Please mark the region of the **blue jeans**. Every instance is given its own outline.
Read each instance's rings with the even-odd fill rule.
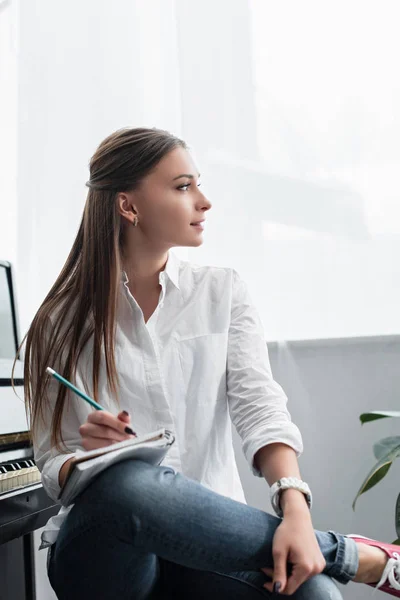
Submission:
[[[273,536],[282,519],[216,493],[166,466],[153,466],[137,460],[119,463],[104,471],[77,499],[61,528],[56,542],[50,549],[48,572],[51,584],[60,600],[119,599],[152,600],[188,598],[195,600],[214,598],[221,600],[248,600],[277,597],[262,587],[268,579],[259,568],[273,566],[272,549]],[[326,562],[325,572],[306,581],[292,597],[298,600],[341,599],[341,593],[331,578],[345,584],[354,577],[358,567],[358,552],[354,541],[333,532],[315,531],[316,536]]]

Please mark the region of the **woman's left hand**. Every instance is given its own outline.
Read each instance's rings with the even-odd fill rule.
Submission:
[[[274,580],[263,586],[272,593],[275,583],[280,582],[281,586],[279,590],[279,594],[291,595],[309,578],[322,572],[327,564],[321,552],[315,535],[309,510],[305,510],[296,510],[285,513],[283,520],[276,530],[273,541],[273,552],[274,569],[262,568],[261,570]],[[288,563],[292,564],[292,570],[289,578],[287,573]]]

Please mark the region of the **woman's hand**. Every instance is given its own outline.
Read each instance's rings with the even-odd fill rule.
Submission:
[[[90,413],[86,422],[79,429],[82,439],[82,444],[85,450],[90,450],[106,446],[119,441],[136,437],[136,435],[130,427],[131,423],[131,419],[128,411],[122,411],[116,416],[106,411],[95,411]],[[73,459],[73,456],[63,464],[59,472],[59,486],[63,486]]]
[[[122,411],[116,416],[107,411],[91,411],[86,422],[80,426],[79,431],[82,438],[82,445],[85,450],[90,450],[104,447],[117,442],[132,438],[136,435],[131,428],[131,419],[129,413]]]
[[[313,576],[321,573],[326,566],[326,562],[321,552],[315,535],[309,510],[307,508],[286,511],[282,522],[277,528],[273,541],[273,551],[274,569],[265,568],[261,570],[273,579],[273,582],[268,582],[263,586],[272,593],[275,584],[280,582],[281,586],[279,590],[279,594],[292,595],[300,585]],[[292,567],[290,576],[287,575],[288,562]]]

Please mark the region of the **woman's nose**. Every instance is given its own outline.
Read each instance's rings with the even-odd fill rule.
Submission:
[[[211,202],[204,194],[205,193],[200,192],[201,194],[201,199],[199,200],[199,204],[203,210],[208,210],[212,207],[212,203]]]

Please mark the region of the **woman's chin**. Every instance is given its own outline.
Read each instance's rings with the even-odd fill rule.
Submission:
[[[198,235],[194,237],[193,236],[189,239],[187,241],[185,244],[181,244],[187,247],[197,247],[202,245],[204,240],[203,241],[203,237],[200,235]]]

